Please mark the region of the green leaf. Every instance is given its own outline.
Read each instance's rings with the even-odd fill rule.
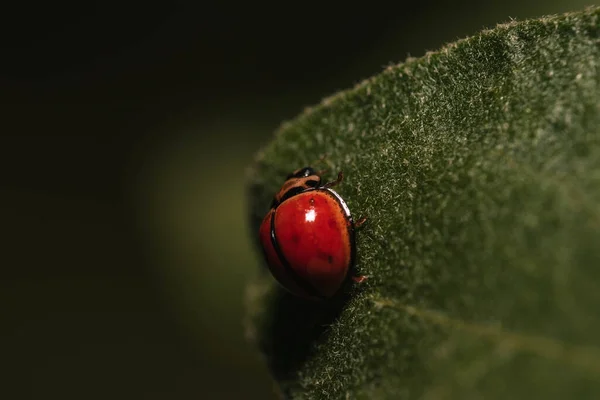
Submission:
[[[258,156],[248,175],[253,235],[286,173],[326,155],[329,180],[341,169],[346,177],[337,189],[356,217],[367,215],[368,221],[357,234],[358,271],[369,276],[366,282],[355,286],[342,304],[307,303],[284,293],[265,269],[249,289],[248,334],[262,350],[284,395],[290,398],[441,399],[600,398],[600,75],[599,8],[588,9],[582,12],[505,24],[391,68],[351,89],[327,99],[284,126]]]

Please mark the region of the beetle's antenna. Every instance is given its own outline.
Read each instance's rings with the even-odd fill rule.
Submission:
[[[313,164],[323,163],[327,164],[327,162],[325,161],[328,156],[328,154],[327,153],[323,153],[318,159],[313,162]]]
[[[327,167],[331,167],[331,164],[327,158],[330,155],[326,153],[325,153],[318,158],[318,159],[313,161],[311,165],[315,165],[322,164]],[[324,169],[320,171],[317,173],[322,174],[328,171],[328,169]]]
[[[324,185],[323,184],[323,188],[330,188],[335,186],[339,184],[343,179],[343,172],[341,171],[339,171],[338,175],[336,180],[329,182]]]

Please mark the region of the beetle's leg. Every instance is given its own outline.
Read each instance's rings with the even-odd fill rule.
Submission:
[[[358,284],[362,283],[368,279],[368,276],[366,275],[359,275],[357,276],[352,276],[352,280],[356,283]]]
[[[324,185],[323,184],[323,188],[330,188],[335,186],[339,184],[343,179],[343,173],[341,170],[338,174],[337,179],[333,181],[329,182]]]
[[[357,221],[354,223],[355,228],[359,228],[361,226],[366,222],[368,218],[365,216],[366,217],[362,217]]]

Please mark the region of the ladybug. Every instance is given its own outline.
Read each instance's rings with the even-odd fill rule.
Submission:
[[[321,185],[321,176],[312,167],[304,167],[288,175],[280,190],[275,194],[270,209],[262,221],[259,234],[266,261],[272,274],[281,286],[297,296],[314,300],[321,300],[333,297],[346,281],[354,269],[356,255],[355,228],[365,223],[365,217],[355,223],[348,207],[342,197],[330,188],[342,182],[343,176],[341,170],[336,180]],[[366,277],[353,277],[356,282],[362,282]]]

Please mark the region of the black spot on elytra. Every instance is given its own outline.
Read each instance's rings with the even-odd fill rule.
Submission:
[[[299,235],[294,233],[295,234],[292,234],[291,238],[292,242],[297,244],[298,242],[299,244],[300,239]]]
[[[328,225],[331,229],[335,229],[337,228],[337,224],[335,219],[329,219],[328,221]]]

